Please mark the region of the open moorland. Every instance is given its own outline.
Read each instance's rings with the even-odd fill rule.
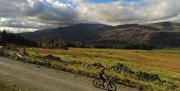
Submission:
[[[95,63],[97,62],[102,64],[106,66],[111,66],[115,64],[120,62],[124,63],[137,65],[139,66],[143,66],[147,68],[152,68],[167,71],[178,73],[180,73],[180,49],[168,50],[154,50],[150,51],[140,50],[128,50],[110,49],[96,49],[70,48],[70,50],[47,49],[35,48],[29,48],[27,52],[31,54],[29,55],[35,56],[46,55],[51,54],[55,56],[59,57],[66,61],[77,61],[85,63]],[[142,69],[144,69],[143,67]]]
[[[110,76],[117,79],[118,83],[133,87],[144,90],[149,91],[147,90],[174,91],[179,91],[180,81],[180,49],[172,49],[150,50],[133,50],[111,49],[99,49],[73,48],[69,48],[69,50],[50,49],[36,48],[26,48],[26,51],[22,48],[18,48],[18,50],[12,51],[8,51],[5,56],[19,60],[25,62],[41,65],[48,67],[54,68],[60,70],[67,71],[73,73],[79,74],[92,77],[97,77],[101,67],[105,66],[107,68],[106,73]],[[22,54],[20,53],[24,52],[24,58],[20,58],[20,57],[13,55],[16,53]]]

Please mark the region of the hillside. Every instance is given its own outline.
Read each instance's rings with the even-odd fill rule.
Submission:
[[[125,44],[147,44],[156,46],[169,47],[179,47],[180,45],[180,24],[178,23],[164,22],[158,22],[160,23],[146,24],[142,25],[136,24],[128,24],[116,26],[111,26],[100,24],[79,24],[73,25],[66,27],[60,27],[52,29],[38,30],[40,31],[26,33],[22,33],[22,35],[28,38],[40,39],[45,37],[52,38],[60,37],[66,41],[71,42],[80,42],[88,44],[91,44],[96,45],[94,44],[102,45],[106,45],[111,46]]]
[[[162,30],[177,30],[178,31],[179,30],[180,32],[180,23],[166,22],[161,22],[157,23],[147,24],[147,26],[153,26],[158,28]]]

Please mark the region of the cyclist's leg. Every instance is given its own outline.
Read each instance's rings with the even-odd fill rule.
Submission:
[[[100,79],[104,82],[102,84],[104,88],[106,82],[106,78],[104,76],[100,75]]]
[[[103,88],[106,84],[106,79],[105,78],[101,79],[103,80]]]

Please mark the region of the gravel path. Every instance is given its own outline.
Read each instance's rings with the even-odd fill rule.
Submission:
[[[104,90],[93,87],[92,83],[93,79],[91,78],[86,77],[73,74],[48,68],[31,64],[21,62],[12,60],[10,59],[0,57],[0,76],[4,79],[12,80],[18,83],[19,84],[21,84],[21,88],[24,89],[30,89],[33,91],[104,91]],[[118,85],[118,91],[137,91],[133,89],[128,87]]]

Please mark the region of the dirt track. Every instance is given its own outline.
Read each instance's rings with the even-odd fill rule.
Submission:
[[[47,68],[40,66],[34,65],[12,60],[5,58],[0,57],[0,77],[1,77],[5,80],[12,80],[21,85],[20,87],[23,89],[27,89],[33,91],[104,91],[104,90],[96,88],[93,87],[92,83],[93,79],[91,78],[81,76],[65,72],[59,71],[53,69]],[[133,89],[128,87],[122,86],[118,86],[118,91],[137,91]]]

